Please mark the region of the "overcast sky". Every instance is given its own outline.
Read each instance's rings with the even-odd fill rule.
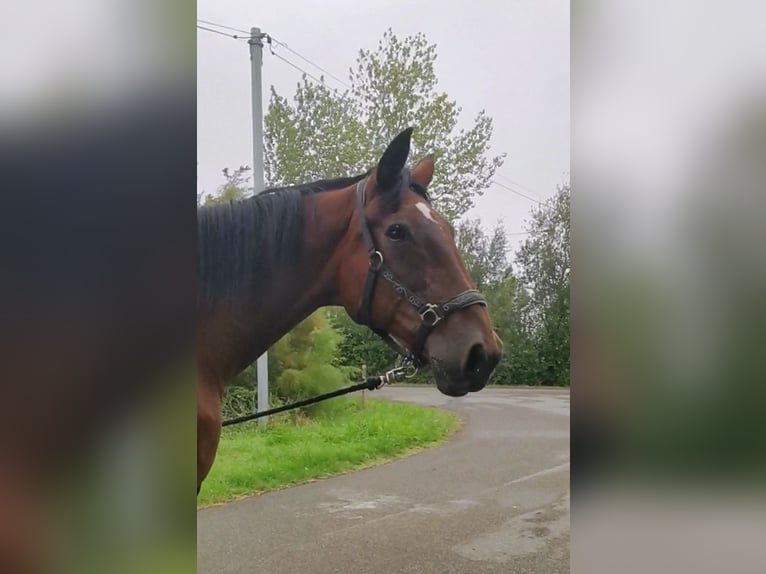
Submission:
[[[495,180],[527,194],[544,199],[551,196],[569,168],[570,135],[569,63],[570,59],[569,0],[528,0],[522,1],[478,0],[470,1],[334,0],[330,1],[288,0],[267,3],[248,0],[199,0],[198,18],[243,29],[256,26],[345,81],[360,48],[374,49],[389,25],[398,37],[423,32],[429,42],[437,45],[436,69],[440,87],[463,108],[461,124],[466,127],[482,108],[494,119],[493,153],[507,152],[507,157]],[[221,168],[252,164],[249,51],[246,43],[198,29],[198,190],[213,191],[222,181]],[[487,228],[501,218],[509,234],[523,232],[532,202],[494,185],[478,200],[469,217],[480,217]],[[263,86],[265,107],[271,84],[283,95],[292,95],[301,73],[264,51]],[[315,75],[321,74],[284,49],[281,54]],[[524,236],[510,235],[514,246]]]

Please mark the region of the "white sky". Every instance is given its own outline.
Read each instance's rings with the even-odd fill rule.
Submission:
[[[429,42],[438,45],[436,65],[439,87],[462,107],[461,125],[469,125],[479,110],[484,109],[494,119],[493,152],[509,154],[495,179],[524,193],[544,199],[551,196],[569,168],[570,141],[569,0],[504,1],[500,0],[385,1],[337,0],[328,1],[290,0],[268,3],[249,0],[199,0],[198,18],[247,30],[255,25],[345,81],[360,48],[374,49],[389,25],[398,37],[423,32]],[[221,168],[252,164],[249,51],[246,43],[198,29],[198,190],[213,191],[222,181]],[[493,184],[467,216],[480,217],[487,228],[502,218],[509,234],[521,233],[533,203]],[[301,73],[264,51],[263,81],[264,107],[267,103],[271,84],[281,95],[292,96]],[[280,54],[317,76],[321,73],[283,49]],[[510,235],[514,247],[523,236]]]

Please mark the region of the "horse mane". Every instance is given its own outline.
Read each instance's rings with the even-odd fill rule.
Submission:
[[[277,268],[295,262],[300,256],[303,243],[304,221],[304,195],[342,189],[356,183],[367,176],[368,172],[357,176],[322,180],[300,185],[270,188],[261,193],[242,200],[222,204],[199,207],[197,211],[198,235],[198,303],[208,302],[245,292],[253,293],[263,285]]]
[[[206,303],[244,293],[253,293],[265,284],[277,268],[294,263],[300,257],[304,236],[304,195],[339,190],[355,184],[369,175],[369,171],[355,176],[320,180],[305,184],[267,189],[261,193],[239,201],[199,207],[197,211],[198,233],[198,304]],[[396,192],[389,197],[390,209],[397,212],[403,187],[397,186]],[[428,195],[424,189],[413,186],[414,191],[430,202]],[[410,185],[409,170],[405,169],[402,174],[405,184]]]

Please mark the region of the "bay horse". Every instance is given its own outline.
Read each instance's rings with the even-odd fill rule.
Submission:
[[[270,190],[239,202],[198,208],[198,257],[197,390],[198,425],[197,468],[198,492],[213,463],[221,433],[221,403],[226,384],[286,333],[321,306],[341,305],[356,322],[365,324],[417,364],[430,365],[440,392],[455,397],[482,389],[501,357],[502,343],[493,330],[485,300],[475,289],[456,247],[450,224],[432,208],[427,189],[434,175],[434,160],[428,156],[410,169],[405,167],[409,155],[412,127],[392,139],[375,168],[362,175]]]

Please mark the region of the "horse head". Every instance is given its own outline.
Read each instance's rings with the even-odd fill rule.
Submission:
[[[351,317],[371,328],[416,365],[430,365],[439,390],[447,396],[460,396],[483,389],[501,357],[502,343],[493,330],[484,298],[476,290],[456,246],[452,226],[432,206],[428,193],[435,169],[434,158],[426,157],[411,168],[407,167],[412,129],[408,128],[393,139],[374,169],[356,185],[356,209],[348,231],[339,248],[340,267],[337,278],[337,291],[341,302]]]

